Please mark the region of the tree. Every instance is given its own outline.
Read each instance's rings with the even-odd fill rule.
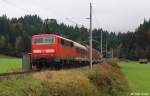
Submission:
[[[0,51],[3,52],[6,46],[6,40],[5,36],[1,35],[3,36],[0,36]]]
[[[17,56],[20,56],[21,54],[21,50],[22,46],[21,48],[22,42],[22,38],[23,37],[19,36],[16,38],[15,45],[15,51]]]

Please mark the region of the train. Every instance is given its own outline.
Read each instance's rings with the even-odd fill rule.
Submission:
[[[60,36],[55,34],[39,34],[37,35],[33,35],[32,38],[31,45],[32,49],[31,47],[32,54],[31,52],[32,61],[32,65],[35,66],[40,69],[44,67],[48,67],[52,66],[53,67],[60,68],[65,66],[69,67],[74,66],[80,66],[84,65],[89,64],[90,60],[89,57],[90,51],[90,47],[88,46],[83,45],[78,43],[74,41]],[[92,55],[93,63],[99,63],[101,59],[101,55],[100,52],[95,49],[92,49]]]

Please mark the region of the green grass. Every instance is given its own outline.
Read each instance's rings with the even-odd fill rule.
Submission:
[[[13,57],[5,55],[0,54],[0,58],[9,58],[10,59],[15,58],[17,57]]]
[[[0,55],[0,73],[14,71],[22,69],[21,68],[21,66],[22,62],[20,58],[10,57],[11,56]]]
[[[127,78],[129,82],[129,84],[132,90],[132,92],[139,92],[139,93],[143,92],[148,93],[150,94],[150,63],[146,64],[139,64],[138,62],[130,61],[128,62],[121,62],[119,65],[127,77]]]
[[[89,66],[81,68],[72,69],[54,70],[46,70],[38,73],[30,74],[23,75],[14,77],[12,79],[6,80],[0,80],[0,96],[127,96],[125,92],[124,94],[126,88],[124,85],[124,81],[122,81],[116,77],[111,73],[113,73],[111,69],[107,69],[110,71],[108,72],[102,72],[100,65],[99,64],[97,65],[93,65],[93,70],[89,70]]]
[[[14,77],[8,80],[0,80],[0,96],[127,96],[125,94],[127,88],[126,85],[127,85],[121,78],[121,80],[116,76],[113,73],[112,69],[106,69],[110,71],[104,72],[100,69],[103,67],[98,64],[97,65],[93,65],[93,70],[89,70],[89,66],[88,66],[81,68],[72,69],[54,70],[47,70],[37,73],[18,76],[14,76]],[[0,55],[0,73],[2,72],[15,71],[21,69],[21,59],[2,55]],[[114,63],[112,64],[114,68],[119,68],[114,66]]]
[[[17,78],[13,78],[9,80],[0,81],[0,96],[37,96],[33,94],[36,94],[36,89],[38,92],[40,88],[40,90],[39,94],[40,94],[44,93],[42,89],[44,89],[40,81],[32,79],[30,76],[27,76],[19,79]],[[43,96],[41,95],[36,95],[39,96]]]

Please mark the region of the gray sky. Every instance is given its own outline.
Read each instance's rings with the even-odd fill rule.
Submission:
[[[82,25],[82,24],[86,26],[88,28],[89,24],[88,20],[84,19],[85,18],[89,17],[89,2],[91,1],[93,5],[93,27],[95,28],[99,28],[99,27],[109,31],[113,31],[117,32],[119,31],[123,32],[132,31],[140,25],[140,23],[143,23],[144,19],[144,18],[148,20],[150,16],[150,11],[149,13],[150,7],[150,0],[0,0],[0,15],[5,14],[9,17],[18,17],[23,16],[26,14],[37,14],[44,19],[47,18],[56,18],[59,22],[63,22],[67,24],[72,24],[74,25],[76,23]],[[70,19],[65,19],[68,18]]]

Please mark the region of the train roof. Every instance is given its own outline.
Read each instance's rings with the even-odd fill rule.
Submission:
[[[33,35],[32,37],[45,36],[56,36],[63,39],[74,43],[74,46],[79,47],[83,49],[86,49],[86,47],[82,45],[81,44],[69,39],[62,37],[58,35],[52,34],[36,34],[38,35]]]
[[[32,36],[33,37],[44,36],[48,36],[52,35],[53,36],[58,36],[54,34],[37,34]]]
[[[86,47],[82,45],[81,44],[69,39],[62,37],[57,35],[57,37],[64,39],[68,41],[70,41],[74,43],[74,46],[79,47],[86,50]]]
[[[65,38],[61,36],[54,34],[36,34],[38,35],[33,35],[32,37],[45,36],[55,36],[63,39],[74,43],[74,46],[79,47],[86,50],[87,48],[91,48],[89,46],[85,46],[70,39]],[[93,51],[97,51],[96,49],[92,48]],[[100,51],[98,51],[98,52],[99,52]]]

